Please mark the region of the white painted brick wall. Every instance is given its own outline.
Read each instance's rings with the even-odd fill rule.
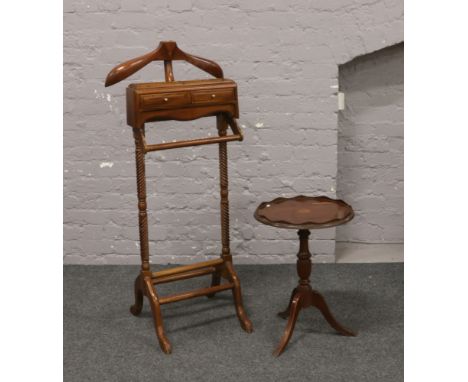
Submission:
[[[151,65],[122,83],[106,89],[102,86],[107,72],[118,63],[149,51],[161,40],[176,40],[183,50],[218,61],[226,76],[238,82],[240,102],[240,124],[244,126],[245,142],[229,144],[232,249],[238,263],[294,262],[297,249],[296,232],[261,226],[251,216],[259,202],[281,195],[290,196],[301,193],[335,196],[337,172],[337,105],[338,65],[355,57],[403,41],[403,0],[242,1],[210,0],[132,1],[104,1],[64,0],[64,262],[69,263],[138,263],[137,208],[132,133],[125,121],[124,88],[131,82],[164,79],[160,64]],[[181,149],[148,156],[149,217],[152,261],[182,263],[219,254],[218,171],[216,147],[205,146],[201,148]],[[201,120],[190,124],[164,123],[150,129],[149,135],[154,141],[216,132],[215,127]],[[311,248],[320,261],[334,260],[334,229],[314,232]],[[206,76],[188,65],[175,62],[175,79],[200,78]]]

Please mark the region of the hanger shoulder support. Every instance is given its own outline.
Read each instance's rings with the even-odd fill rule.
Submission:
[[[149,53],[124,62],[118,65],[111,70],[108,74],[105,81],[105,87],[113,85],[125,79],[141,69],[153,60],[151,56],[153,52]]]
[[[186,61],[204,71],[212,75],[216,78],[223,78],[223,73],[222,69],[216,62],[200,57],[194,55],[186,54],[185,61]]]
[[[174,60],[183,60],[212,75],[217,78],[223,78],[223,72],[221,68],[216,62],[200,57],[183,52],[174,41],[167,41],[165,42],[161,42],[155,50],[146,54],[132,59],[118,65],[111,70],[106,77],[105,86],[107,87],[115,84],[125,79],[141,69],[152,61],[165,61],[165,64]]]

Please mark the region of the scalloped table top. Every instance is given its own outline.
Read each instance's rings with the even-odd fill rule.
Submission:
[[[306,229],[310,228],[314,229],[331,227],[343,224],[349,221],[355,216],[352,207],[343,201],[329,198],[325,196],[311,197],[301,195],[291,198],[277,198],[269,202],[264,202],[259,205],[255,212],[254,217],[261,223],[282,228]]]

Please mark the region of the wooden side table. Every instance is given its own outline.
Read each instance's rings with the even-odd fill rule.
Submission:
[[[254,217],[263,224],[284,228],[297,229],[300,242],[299,252],[297,256],[297,271],[299,278],[298,286],[293,291],[288,305],[285,311],[278,313],[280,317],[289,320],[279,344],[273,354],[279,356],[285,349],[292,335],[297,318],[300,310],[313,306],[319,309],[329,324],[339,333],[346,336],[355,336],[355,333],[338,323],[332,314],[322,295],[311,287],[309,278],[312,270],[311,256],[308,246],[308,238],[310,234],[310,229],[328,228],[346,223],[354,217],[354,213],[351,207],[341,200],[335,200],[324,196],[316,197],[301,196],[290,198],[278,198],[271,201],[261,203],[255,212]]]
[[[134,316],[139,315],[142,310],[144,295],[148,298],[151,307],[156,333],[161,349],[166,353],[171,353],[172,347],[165,334],[161,309],[161,305],[201,296],[211,297],[221,291],[232,290],[236,311],[241,327],[249,333],[254,329],[244,309],[239,278],[235,272],[230,251],[229,222],[227,142],[242,141],[243,136],[235,121],[238,116],[237,86],[234,81],[223,78],[223,71],[218,64],[210,60],[189,54],[181,50],[174,41],[161,42],[155,50],[147,54],[122,63],[111,70],[106,79],[106,87],[121,81],[153,61],[164,61],[165,76],[166,82],[158,82],[131,84],[127,89],[127,122],[133,129],[136,165],[141,266],[141,270],[134,283],[135,304],[129,309]],[[221,258],[154,272],[150,270],[146,191],[145,156],[148,152],[201,145],[218,144],[219,148],[221,231]],[[219,136],[154,144],[147,144],[145,137],[145,123],[170,120],[187,121],[210,116],[215,116]],[[168,296],[160,296],[155,285],[197,277],[212,274],[211,286],[199,289]],[[175,81],[172,66],[172,60],[183,60],[214,76],[215,79],[184,81]],[[233,134],[227,134],[229,126]]]

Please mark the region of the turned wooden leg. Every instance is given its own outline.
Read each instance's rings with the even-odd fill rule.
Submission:
[[[154,290],[151,278],[147,277],[144,281],[145,286],[148,298],[150,302],[153,318],[156,333],[160,346],[164,353],[169,354],[172,352],[172,347],[164,332],[163,323],[160,306],[159,302]]]
[[[228,179],[227,144],[228,143],[222,141],[219,145],[219,160],[220,182],[220,198],[221,220],[221,241],[222,247],[221,256],[224,260],[224,269],[223,273],[234,285],[232,291],[235,304],[236,312],[242,328],[249,333],[253,331],[253,327],[251,322],[248,318],[243,305],[241,290],[239,279],[232,265],[232,258],[230,252],[229,219]],[[227,126],[226,116],[222,114],[217,114],[217,128],[219,136],[226,136]],[[219,282],[216,277],[212,281]]]
[[[139,226],[140,253],[142,268],[141,266],[142,271],[149,271],[150,267],[149,262],[149,249],[148,228],[147,213],[146,190],[145,160],[144,141],[144,127],[139,128],[134,128],[133,131],[135,143],[135,156],[137,179],[137,185],[138,207],[139,212],[138,216]]]
[[[278,313],[278,316],[284,319],[286,319],[289,317],[291,305],[294,297],[296,293],[297,289],[298,288],[294,288],[291,294],[288,306],[287,307],[284,311]]]
[[[134,316],[138,316],[141,313],[143,305],[143,288],[141,275],[138,275],[134,283],[134,287],[135,303],[130,307],[130,311]]]
[[[163,324],[160,306],[158,298],[153,287],[149,262],[149,251],[148,228],[147,216],[146,189],[145,162],[144,139],[144,126],[133,129],[135,144],[135,152],[137,179],[138,207],[139,211],[139,226],[140,248],[140,253],[142,265],[142,273],[140,279],[140,289],[138,286],[138,277],[135,283],[135,296],[136,302],[131,308],[132,314],[139,314],[142,306],[141,295],[142,291],[147,296],[150,302],[156,333],[161,348],[165,354],[171,353],[171,345],[164,333]]]
[[[329,308],[325,300],[321,294],[314,290],[310,290],[312,295],[311,300],[312,305],[319,309],[322,314],[327,321],[330,325],[332,327],[339,333],[346,336],[357,336],[354,332],[346,328],[336,321]]]
[[[273,355],[278,356],[283,352],[289,341],[292,335],[299,312],[301,308],[301,294],[296,294],[293,298],[290,305],[290,313],[287,325],[283,335],[277,348],[273,353]]]

